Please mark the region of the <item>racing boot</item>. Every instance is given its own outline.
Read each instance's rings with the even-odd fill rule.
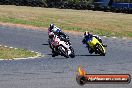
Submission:
[[[58,56],[58,54],[57,53],[53,53],[52,56],[53,57]]]
[[[52,57],[58,56],[58,55],[53,49],[52,52]]]
[[[91,54],[94,52],[92,49],[88,52]]]
[[[92,54],[94,51],[90,48],[88,49],[90,54]]]

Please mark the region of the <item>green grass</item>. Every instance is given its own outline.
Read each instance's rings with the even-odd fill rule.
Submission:
[[[6,47],[0,46],[0,59],[7,59],[20,58],[24,58],[36,56],[37,54],[33,52],[31,52],[25,49],[15,49]]]
[[[21,19],[13,18],[0,18],[0,21],[3,22],[8,22],[13,23],[22,24],[31,25],[39,27],[46,25],[42,23],[44,22],[34,21],[30,21]]]
[[[34,26],[48,28],[50,23],[54,23],[55,24],[59,27],[64,30],[71,30],[83,32],[87,30],[95,34],[107,36],[127,37],[132,37],[132,15],[130,14],[115,13],[107,12],[96,11],[80,10],[63,9],[47,8],[31,7],[13,6],[1,5],[0,8],[0,21],[3,22],[7,22],[21,24],[32,25]]]

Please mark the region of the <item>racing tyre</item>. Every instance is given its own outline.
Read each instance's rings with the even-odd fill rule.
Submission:
[[[100,55],[102,56],[106,56],[105,55],[104,51],[101,45],[98,46],[98,47],[100,51]]]
[[[97,44],[97,47],[99,52],[101,56],[105,56],[105,54],[103,49],[101,45],[99,44]]]
[[[59,45],[58,49],[62,56],[67,57],[65,58],[69,58],[67,50],[64,48],[66,47],[60,46]]]
[[[76,57],[75,56],[74,49],[71,47],[70,46],[71,54],[69,56],[72,58]]]

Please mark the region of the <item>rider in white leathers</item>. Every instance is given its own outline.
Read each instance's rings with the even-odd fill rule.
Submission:
[[[61,31],[61,29],[57,27],[53,24],[50,24],[50,26],[48,30],[48,33],[50,41],[49,44],[50,44],[55,41],[54,40],[55,35],[59,36],[61,38],[62,35],[64,37],[64,41],[66,41],[70,44],[69,38],[65,33]],[[54,49],[51,45],[50,49],[51,47],[53,55],[52,56],[54,57],[58,54],[56,54]]]

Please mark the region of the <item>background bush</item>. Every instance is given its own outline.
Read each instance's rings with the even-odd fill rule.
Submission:
[[[87,9],[89,4],[93,3],[93,0],[0,0],[0,4],[3,5],[13,5],[22,6],[26,6],[41,7],[50,7],[61,8],[65,8],[80,9]]]

